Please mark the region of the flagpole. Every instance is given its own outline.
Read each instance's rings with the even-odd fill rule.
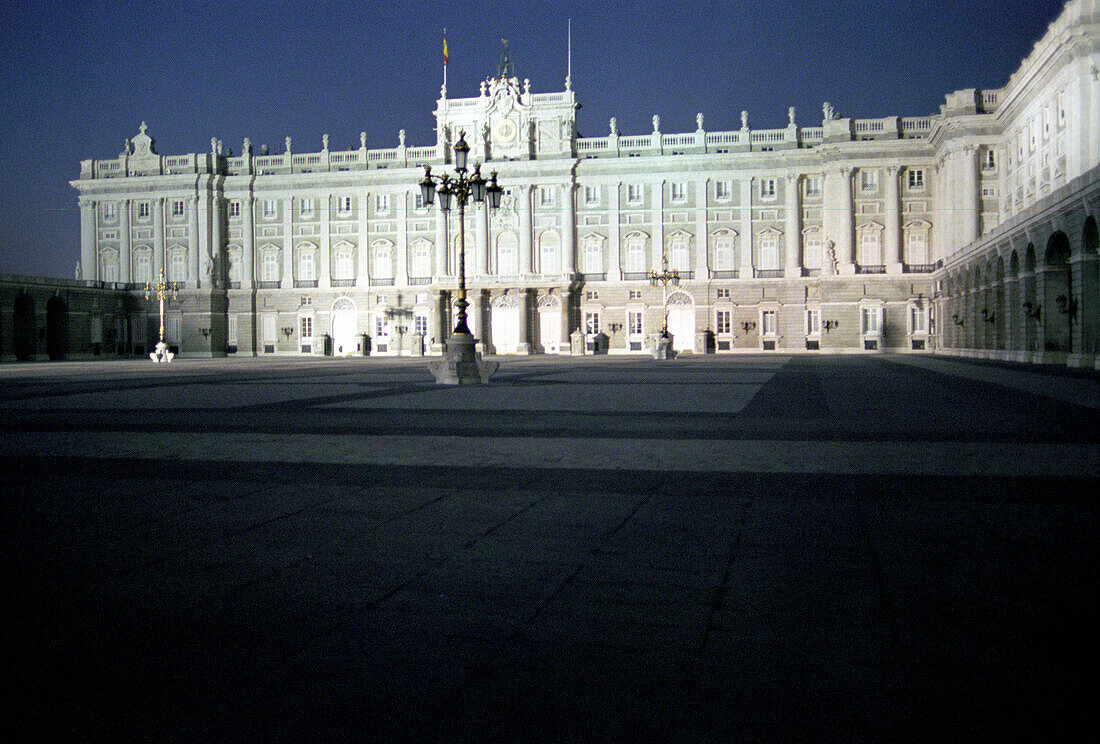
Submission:
[[[443,27],[443,50],[444,54],[443,59],[443,85],[444,91],[446,90],[447,82],[448,50],[446,36],[446,29]]]

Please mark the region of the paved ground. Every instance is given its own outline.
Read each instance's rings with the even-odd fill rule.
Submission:
[[[1098,608],[1097,551],[1100,386],[1095,375],[923,357],[768,356],[652,360],[507,358],[492,387],[436,388],[423,361],[341,360],[71,363],[0,366],[0,462],[8,667],[4,724],[29,740],[199,742],[264,741],[679,741],[708,742],[1094,741]]]

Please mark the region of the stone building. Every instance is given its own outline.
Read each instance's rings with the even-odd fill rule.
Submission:
[[[161,156],[144,124],[117,159],[82,161],[76,187],[81,211],[80,269],[89,280],[130,287],[135,304],[125,323],[129,345],[147,348],[156,340],[156,320],[139,289],[162,273],[180,289],[166,320],[167,341],[185,355],[261,354],[438,354],[453,322],[457,283],[458,216],[419,203],[424,164],[444,173],[461,132],[486,174],[494,170],[505,190],[500,210],[467,209],[465,228],[471,328],[487,351],[505,354],[574,353],[606,334],[609,353],[644,353],[666,321],[680,352],[936,351],[1093,366],[1098,342],[1097,220],[1100,137],[1100,0],[1071,0],[1003,89],[953,91],[935,115],[854,119],[824,103],[819,120],[790,109],[786,128],[755,130],[743,111],[740,130],[709,132],[700,113],[695,132],[663,133],[655,115],[651,132],[627,135],[611,120],[603,137],[579,137],[575,91],[535,93],[506,60],[472,97],[450,98],[444,85],[435,110],[437,142],[409,147],[401,131],[397,147],[333,149],[326,134],[319,148],[298,152],[289,137],[277,155],[258,150],[246,139],[237,154],[213,138],[209,152]],[[666,265],[680,276],[678,286],[654,286],[648,276]]]

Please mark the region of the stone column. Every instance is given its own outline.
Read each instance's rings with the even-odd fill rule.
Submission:
[[[785,246],[786,250],[785,273],[786,278],[801,277],[802,259],[800,183],[800,176],[796,174],[787,176],[785,180]]]
[[[851,275],[855,273],[853,246],[854,220],[853,216],[852,171],[851,167],[842,167],[839,171],[839,190],[837,208],[837,235],[834,239],[838,265],[838,273],[842,275]]]
[[[575,243],[576,232],[574,203],[575,185],[571,180],[563,187],[561,212],[562,230],[562,248],[563,260],[562,264],[563,273],[571,274],[575,271],[576,263],[576,252]]]
[[[89,200],[80,200],[81,222],[81,277],[86,280],[99,280],[96,243],[97,233],[97,202]]]
[[[249,191],[241,200],[242,232],[242,254],[241,289],[252,289],[255,274],[255,250],[254,217],[255,201]]]
[[[662,265],[662,258],[665,252],[663,219],[664,203],[664,189],[665,181],[659,180],[653,184],[652,206],[651,213],[651,223],[653,236],[652,245],[652,254],[649,258],[651,269],[660,272]]]
[[[447,262],[448,234],[449,236],[447,221],[448,213],[440,209],[437,209],[436,224],[436,244],[433,253],[433,277],[438,278],[449,274]]]
[[[740,246],[740,258],[738,272],[739,278],[754,278],[753,264],[752,215],[752,205],[753,177],[745,177],[740,180],[740,195],[739,199],[740,217],[740,233],[738,237]]]
[[[478,277],[485,277],[489,275],[488,225],[488,207],[487,203],[478,204],[470,200],[466,208],[473,213],[475,228],[475,253],[473,265],[477,268],[473,273]]]
[[[130,269],[131,223],[131,215],[132,201],[127,199],[122,201],[120,212],[119,282],[129,282],[131,275]]]
[[[1020,287],[1018,277],[1006,275],[1004,285],[1004,319],[1005,347],[1008,359],[1015,359],[1014,354],[1022,349],[1022,340],[1019,334],[1020,322],[1019,318],[1021,301],[1019,297]]]
[[[979,181],[979,167],[978,148],[974,146],[969,146],[964,149],[963,155],[964,181],[964,194],[966,209],[964,213],[965,225],[964,235],[968,243],[978,239],[981,235],[981,214],[982,202]]]
[[[281,284],[282,288],[292,288],[295,275],[294,264],[294,250],[293,217],[296,199],[292,196],[282,200],[283,210],[283,252]]]
[[[186,285],[189,290],[198,287],[199,269],[199,231],[198,200],[197,196],[189,196],[188,201],[188,213],[190,220],[188,235],[188,249],[187,278]]]
[[[396,215],[397,225],[395,250],[397,255],[394,264],[394,286],[406,286],[408,282],[408,208],[409,194],[405,192],[399,192],[394,195],[396,203]]]
[[[356,282],[357,286],[368,286],[370,281],[369,262],[370,247],[369,242],[368,212],[370,195],[365,193],[358,196],[357,216],[358,214],[357,269]]]
[[[223,200],[215,190],[211,202],[211,236],[209,256],[210,260],[209,267],[211,272],[208,279],[210,287],[216,287],[219,279],[219,265],[224,254],[222,220],[222,206]]]
[[[213,242],[211,231],[211,194],[203,193],[198,202],[198,242],[197,259],[199,263],[196,287],[208,286],[212,277],[207,272],[210,268],[210,257],[212,252]]]
[[[533,227],[532,187],[528,184],[521,184],[515,189],[516,197],[519,201],[518,205],[520,222],[519,250],[521,254],[520,269],[521,273],[525,275],[535,274]]]
[[[158,198],[153,201],[152,207],[153,213],[153,237],[154,243],[153,248],[152,277],[154,282],[159,280],[159,276],[165,265],[165,245],[164,212],[166,204],[164,199]]]
[[[518,341],[516,353],[521,354],[530,354],[530,348],[528,330],[528,303],[529,299],[526,291],[520,290],[516,296],[519,302],[518,317]]]
[[[331,288],[331,224],[330,219],[333,212],[332,206],[334,197],[330,192],[324,195],[324,204],[321,211],[321,222],[318,252],[318,287],[324,289]]]
[[[614,282],[622,280],[621,259],[620,202],[622,184],[617,182],[613,187],[609,187],[609,194],[608,215],[609,219],[608,232],[608,280]]]
[[[884,247],[884,261],[887,273],[892,274],[899,274],[903,272],[900,247],[900,221],[899,168],[893,164],[884,169],[886,174],[885,193],[885,224]]]
[[[699,280],[705,280],[709,278],[709,253],[708,248],[709,240],[707,218],[708,187],[709,183],[705,178],[696,183],[695,246],[694,279]]]

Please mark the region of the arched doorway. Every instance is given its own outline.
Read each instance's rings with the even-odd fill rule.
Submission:
[[[1049,240],[1044,256],[1042,271],[1042,278],[1044,293],[1044,350],[1058,352],[1073,352],[1073,314],[1070,310],[1076,305],[1072,285],[1072,278],[1069,265],[1070,251],[1069,241],[1065,234],[1059,231],[1054,233]]]
[[[59,296],[55,295],[48,300],[46,308],[46,342],[47,354],[51,360],[60,360],[64,358],[68,350],[69,335],[68,330],[68,312],[67,303]]]
[[[495,348],[496,354],[517,354],[520,341],[520,307],[517,298],[513,295],[504,295],[494,299],[491,306],[491,334]]]
[[[340,297],[332,304],[332,331],[333,345],[332,350],[335,355],[351,355],[359,351],[359,342],[355,302],[348,298]]]
[[[673,336],[673,348],[677,351],[693,351],[695,338],[695,311],[693,299],[686,292],[678,291],[668,297],[666,306],[669,333]]]
[[[540,334],[539,339],[543,352],[549,354],[555,354],[560,353],[562,324],[562,310],[560,298],[552,295],[544,295],[538,299],[539,327]]]
[[[25,292],[21,292],[15,299],[13,307],[13,353],[18,361],[32,361],[36,353],[37,337],[37,330],[35,306],[33,298]]]

